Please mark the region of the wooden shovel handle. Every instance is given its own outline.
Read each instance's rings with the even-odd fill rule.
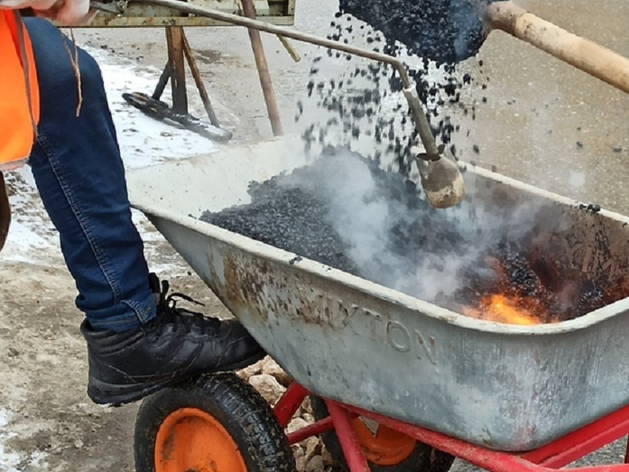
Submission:
[[[629,94],[629,59],[587,39],[580,37],[534,15],[519,7],[510,1],[500,1],[488,5],[486,9],[486,20],[493,29],[500,29],[526,42],[623,91]]]

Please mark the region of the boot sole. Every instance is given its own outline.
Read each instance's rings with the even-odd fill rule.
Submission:
[[[184,381],[201,374],[208,374],[217,372],[238,370],[246,367],[262,359],[266,356],[266,352],[263,351],[237,363],[226,365],[215,371],[210,371],[194,373],[186,373],[169,379],[151,383],[144,382],[133,384],[114,384],[100,381],[96,379],[90,379],[87,391],[89,397],[94,403],[103,405],[120,406],[140,400],[162,389]]]

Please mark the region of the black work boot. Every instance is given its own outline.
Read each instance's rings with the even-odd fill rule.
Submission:
[[[240,369],[263,358],[265,353],[238,321],[211,318],[177,307],[173,297],[189,298],[180,294],[174,294],[167,297],[168,283],[163,281],[157,308],[157,317],[138,328],[122,332],[94,330],[86,319],[81,326],[81,331],[87,341],[89,369],[88,395],[95,403],[119,405],[138,400],[164,387],[203,373]],[[159,289],[159,280],[152,274],[151,284]]]

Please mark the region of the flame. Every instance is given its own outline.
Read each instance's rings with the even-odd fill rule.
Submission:
[[[476,318],[502,323],[520,325],[533,325],[543,323],[542,317],[523,307],[523,303],[517,303],[519,302],[501,294],[494,294],[483,299],[479,308],[468,308],[464,310],[464,314]]]

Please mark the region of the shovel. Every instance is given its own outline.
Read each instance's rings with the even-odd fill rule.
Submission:
[[[501,30],[542,50],[567,63],[629,94],[629,59],[622,56],[592,41],[582,38],[532,14],[510,1],[499,1],[481,7],[486,26],[493,30]]]
[[[388,39],[395,39],[406,45],[412,52],[438,63],[455,63],[476,55],[491,31],[501,30],[540,49],[565,62],[629,94],[629,59],[594,42],[578,36],[532,14],[510,1],[468,0],[340,0],[341,9],[370,24],[376,29],[382,31]]]

